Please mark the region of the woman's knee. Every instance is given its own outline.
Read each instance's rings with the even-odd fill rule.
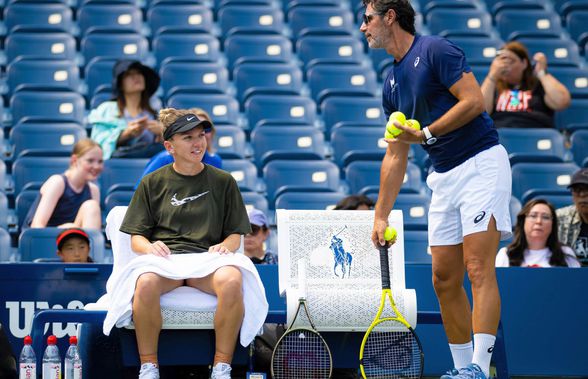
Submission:
[[[100,214],[101,211],[99,202],[98,201],[93,199],[90,199],[83,202],[78,212],[89,213],[96,213]]]

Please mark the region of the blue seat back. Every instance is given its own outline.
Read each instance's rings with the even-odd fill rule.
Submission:
[[[246,209],[249,211],[254,208],[260,210],[269,217],[269,209],[268,202],[265,196],[259,193],[255,192],[243,192],[241,193]]]
[[[126,32],[93,32],[86,35],[81,42],[81,51],[86,63],[93,58],[98,57],[113,57],[118,59],[145,60],[149,51],[148,40],[143,36],[134,32]]]
[[[573,98],[570,106],[566,109],[555,113],[555,121],[558,129],[563,130],[573,131],[577,129],[588,129],[588,99],[578,98]]]
[[[147,18],[151,31],[151,35],[156,36],[163,31],[178,30],[200,32],[204,31],[211,32],[213,25],[213,18],[212,11],[207,7],[203,5],[194,3],[161,3],[152,5],[147,13]]]
[[[504,41],[497,37],[479,36],[456,36],[449,39],[463,50],[469,64],[479,64],[490,65],[496,56],[498,50],[504,45]]]
[[[351,64],[321,64],[311,67],[307,72],[308,84],[310,88],[312,98],[319,104],[328,96],[344,95],[353,96],[377,96],[377,82],[375,74],[372,70],[366,70],[363,66]]]
[[[40,258],[56,258],[57,254],[56,237],[64,230],[59,228],[30,228],[23,231],[19,238],[18,251],[21,262],[30,262]],[[104,237],[101,230],[97,230],[87,229],[86,231],[90,238],[90,255],[96,263],[103,262],[105,258],[104,241]]]
[[[432,257],[429,252],[428,233],[426,230],[405,230],[403,235],[404,239],[404,261],[408,264],[431,264],[432,260]]]
[[[258,94],[250,97],[245,104],[245,112],[248,120],[249,128],[253,129],[258,126],[265,124],[277,124],[275,123],[314,125],[316,118],[316,105],[314,101],[307,97],[296,95],[281,95],[279,96]]]
[[[7,262],[11,260],[12,256],[11,237],[8,231],[4,228],[0,228],[0,262]]]
[[[386,151],[388,145],[383,139],[383,128],[379,127],[369,127],[363,125],[345,126],[337,128],[332,132],[330,144],[333,148],[333,157],[336,164],[341,168],[356,160],[372,160],[381,161]]]
[[[87,92],[90,97],[94,95],[98,91],[107,89],[111,89],[113,71],[113,67],[116,62],[116,58],[101,57],[97,57],[88,62],[85,68],[85,80],[87,87]]]
[[[204,33],[187,33],[185,30],[180,32],[167,32],[157,35],[153,40],[153,49],[158,65],[160,65],[167,60],[178,59],[192,59],[207,62],[215,62],[219,60],[220,56],[220,44],[217,38],[210,34]]]
[[[579,9],[571,12],[565,17],[567,29],[570,34],[571,38],[574,39],[581,47],[588,39],[588,31],[586,27],[588,23],[588,9]]]
[[[347,9],[336,6],[312,6],[303,5],[292,8],[288,13],[288,18],[292,33],[295,38],[299,38],[306,34],[336,32],[344,33],[351,35],[355,28],[353,21],[353,14]]]
[[[39,189],[44,182],[52,175],[61,174],[69,167],[70,161],[70,157],[22,157],[15,160],[13,167],[14,193],[17,194],[26,189]]]
[[[28,58],[34,57],[58,59],[62,59],[74,61],[76,57],[76,42],[73,36],[67,33],[61,32],[40,33],[30,32],[17,32],[9,35],[5,41],[5,51],[8,64],[19,57]]]
[[[214,145],[216,148],[216,153],[225,159],[244,159],[247,153],[247,145],[245,132],[240,127],[229,125],[217,125]]]
[[[255,5],[230,4],[221,8],[218,13],[218,22],[221,28],[221,32],[223,36],[227,37],[232,34],[246,32],[266,32],[278,34],[282,33],[284,29],[284,16],[282,10],[264,5]]]
[[[255,129],[251,134],[251,141],[254,151],[254,156],[257,167],[260,169],[272,160],[281,159],[323,159],[325,155],[324,136],[318,129],[310,126],[305,127],[301,126],[266,126]]]
[[[275,204],[275,209],[304,210],[329,210],[334,208],[338,202],[345,198],[345,194],[340,192],[287,192],[277,196]]]
[[[526,128],[499,128],[498,131],[500,142],[506,149],[509,154],[511,165],[521,162],[563,162],[565,158],[565,153],[564,140],[562,135],[558,130],[539,128],[534,129]]]
[[[293,49],[291,41],[283,35],[251,34],[234,34],[225,39],[224,44],[224,51],[228,61],[228,69],[232,72],[235,66],[247,61],[258,60],[266,60],[274,62],[279,61],[286,63],[292,61]]]
[[[225,67],[218,63],[214,63],[187,61],[173,61],[165,63],[161,68],[160,72],[162,87],[167,96],[180,92],[192,92],[225,93],[228,86],[228,73]]]
[[[9,90],[9,94],[20,90],[42,88],[52,90],[65,90],[78,91],[80,84],[80,75],[78,67],[68,60],[50,59],[43,59],[25,58],[12,61],[7,68],[7,79]]]
[[[381,99],[374,97],[361,97],[336,96],[332,97],[327,97],[321,104],[321,112],[325,124],[325,128],[328,136],[335,128],[348,125],[361,125],[380,126],[382,129],[382,136],[386,121],[385,116],[381,104]]]
[[[533,197],[542,192],[567,191],[567,187],[571,181],[571,177],[579,168],[575,163],[520,163],[512,166],[512,195],[518,198],[524,204],[529,198]]]
[[[19,233],[23,223],[31,207],[35,202],[36,199],[39,194],[39,189],[21,190],[16,197],[15,203],[15,207],[17,219],[17,227]]]
[[[79,93],[60,91],[33,91],[26,90],[15,93],[11,98],[10,103],[12,114],[12,122],[17,123],[22,120],[38,118],[49,119],[73,121],[81,124],[84,120],[85,104],[85,100]],[[44,106],[37,106],[42,103]]]
[[[257,191],[260,187],[260,180],[258,180],[258,174],[256,166],[248,160],[244,159],[225,159],[223,162],[223,169],[231,174],[236,181],[241,191]]]
[[[527,48],[529,52],[529,56],[533,57],[535,53],[541,52],[545,54],[550,68],[557,66],[566,66],[579,67],[582,62],[582,58],[580,57],[578,45],[573,40],[561,38],[557,39],[542,38],[544,39],[530,38],[521,38],[517,40],[524,44]]]
[[[33,154],[38,155],[42,154],[47,155],[70,155],[73,149],[73,145],[80,140],[87,137],[86,130],[78,124],[74,123],[30,122],[32,123],[20,123],[13,127],[10,132],[10,139],[13,146],[13,157],[19,157],[20,155]]]
[[[586,69],[570,67],[554,67],[550,69],[550,73],[558,79],[563,84],[564,84],[571,94],[573,98],[588,98],[588,70]]]
[[[495,20],[497,28],[501,36],[505,40],[510,40],[523,37],[535,37],[539,38],[552,37],[559,38],[562,33],[562,29],[560,19],[558,15],[551,11],[541,10],[528,10],[522,11],[519,9],[505,9],[500,11],[496,15]]]
[[[41,3],[13,3],[8,5],[4,11],[4,17],[6,29],[9,33],[23,27],[30,30],[38,29],[43,30],[49,30],[71,32],[73,24],[73,14],[71,8],[65,4],[51,3]]]
[[[299,94],[302,88],[302,73],[298,67],[292,63],[252,63],[248,62],[237,66],[234,70],[233,77],[237,92],[237,98],[242,105],[249,96],[258,93],[272,93]]]
[[[490,15],[485,11],[481,9],[462,8],[436,8],[427,13],[426,18],[427,26],[432,34],[437,34],[443,36],[447,36],[451,34],[468,35],[483,35],[490,36],[492,33],[492,20]]]
[[[206,93],[202,94],[194,93],[177,93],[168,98],[167,106],[179,109],[184,109],[196,107],[203,109],[210,115],[215,125],[224,124],[237,124],[239,121],[239,105],[233,96],[225,94],[210,94]]]
[[[77,12],[77,20],[81,35],[98,30],[118,30],[140,32],[143,24],[141,10],[132,4],[98,3],[88,3],[81,6]]]
[[[574,159],[577,165],[581,167],[588,167],[588,129],[582,130],[575,131],[572,135],[570,140],[571,144],[571,149]]]
[[[128,159],[128,158],[112,158],[105,161],[103,171],[99,178],[99,180],[101,187],[102,200],[111,192],[122,190],[133,190],[140,178],[149,160],[141,158]]]
[[[356,194],[377,194],[379,191],[380,177],[381,161],[354,161],[345,167],[345,177],[349,185],[350,192]],[[424,191],[424,183],[422,182],[420,169],[413,162],[408,162],[406,171],[400,191],[404,193],[419,193]]]
[[[360,63],[365,60],[364,47],[361,41],[356,38],[351,36],[341,35],[328,36],[322,35],[309,35],[299,38],[296,44],[296,49],[298,56],[307,68],[314,64],[323,62],[330,63],[338,62],[355,63]]]

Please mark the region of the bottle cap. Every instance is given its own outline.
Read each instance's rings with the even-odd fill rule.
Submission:
[[[57,339],[55,335],[50,335],[47,339],[47,344],[50,345],[55,345],[57,343]]]
[[[24,344],[27,345],[31,345],[32,343],[32,338],[28,335],[24,337]]]
[[[70,336],[69,341],[69,343],[73,345],[77,345],[78,344],[78,340],[76,336]]]

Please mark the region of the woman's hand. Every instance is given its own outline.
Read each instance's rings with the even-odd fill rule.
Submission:
[[[140,136],[143,131],[147,125],[148,120],[146,116],[135,120],[128,122],[127,127],[121,134],[121,137],[126,140]]]
[[[547,69],[547,59],[544,53],[539,52],[534,54],[533,59],[535,62],[534,72],[536,75],[541,72],[545,72]]]
[[[163,126],[159,121],[155,120],[148,120],[146,124],[147,129],[156,136],[156,140],[157,142],[161,142],[163,138],[162,133],[163,135]]]
[[[508,59],[505,55],[498,55],[493,61],[490,67],[488,75],[492,80],[496,81],[503,78],[505,76],[510,72],[510,63]]]

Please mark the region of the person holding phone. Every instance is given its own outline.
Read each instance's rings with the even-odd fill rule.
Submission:
[[[554,128],[554,112],[567,108],[571,101],[571,96],[566,87],[553,76],[547,72],[547,59],[544,53],[539,52],[534,54],[532,62],[525,46],[519,42],[509,42],[498,52],[490,67],[489,73],[484,80],[481,87],[484,98],[485,110],[491,115],[497,128],[504,127],[527,128]]]
[[[137,61],[121,60],[116,62],[113,68],[113,81],[112,85],[114,98],[101,104],[89,114],[88,121],[93,125],[91,134],[91,138],[100,144],[104,153],[104,159],[115,158],[150,158],[164,149],[161,136],[163,128],[160,122],[156,120],[157,113],[150,104],[150,98],[156,91],[160,82],[158,74],[153,70]]]

